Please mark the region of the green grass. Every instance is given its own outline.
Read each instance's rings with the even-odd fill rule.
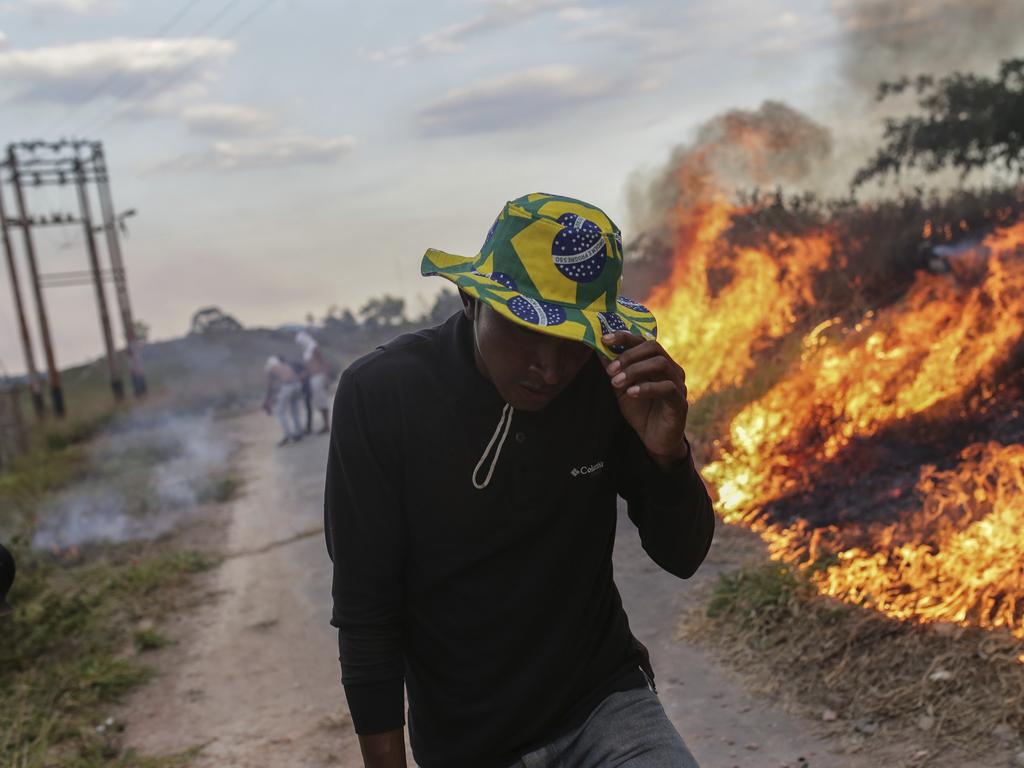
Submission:
[[[117,735],[103,725],[111,707],[129,691],[149,678],[150,670],[138,659],[139,654],[167,643],[156,629],[131,629],[141,622],[160,618],[172,603],[169,596],[191,576],[216,565],[217,559],[194,551],[147,554],[134,553],[129,546],[90,562],[72,567],[20,553],[22,566],[10,598],[15,612],[0,621],[4,641],[0,646],[0,745],[0,764],[14,768],[34,768],[56,764],[78,768],[97,765],[157,766],[187,765],[182,755],[156,761],[121,752]]]
[[[242,477],[235,468],[230,467],[224,471],[215,474],[199,489],[198,498],[199,503],[224,503],[236,497],[243,487]]]
[[[133,642],[137,651],[141,652],[158,649],[167,646],[170,641],[161,633],[157,630],[150,628],[136,630],[133,635]]]

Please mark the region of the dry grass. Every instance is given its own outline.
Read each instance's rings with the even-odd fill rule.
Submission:
[[[784,698],[809,715],[868,736],[895,739],[912,732],[943,748],[959,748],[966,755],[988,755],[1011,746],[1019,750],[1024,739],[1024,663],[1020,663],[1024,642],[1010,635],[948,625],[927,627],[905,623],[819,596],[801,574],[787,567],[774,564],[723,574],[702,615],[683,617],[682,632],[689,639],[704,641],[762,692]]]

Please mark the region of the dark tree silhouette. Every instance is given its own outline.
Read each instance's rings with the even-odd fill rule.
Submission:
[[[358,312],[365,325],[373,327],[392,326],[400,325],[406,322],[405,314],[405,303],[404,299],[385,294],[381,296],[369,299]]]
[[[213,332],[237,331],[242,329],[242,325],[233,317],[222,311],[219,307],[212,306],[197,310],[192,316],[189,334],[201,334]]]
[[[957,72],[939,79],[927,76],[882,83],[879,89],[879,100],[913,89],[918,94],[918,104],[923,114],[887,119],[883,147],[855,176],[853,184],[858,186],[872,179],[889,173],[898,174],[906,168],[919,168],[929,173],[948,167],[958,169],[964,175],[978,168],[1000,165],[1019,174],[1024,172],[1024,57],[1002,61],[997,78]]]

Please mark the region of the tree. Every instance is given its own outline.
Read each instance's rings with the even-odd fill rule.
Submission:
[[[929,173],[948,167],[959,169],[964,176],[973,169],[1000,164],[1010,171],[1024,172],[1024,57],[1002,61],[997,78],[991,78],[957,72],[937,80],[929,76],[921,76],[912,82],[907,78],[894,82],[883,82],[879,88],[879,101],[914,88],[923,114],[887,119],[884,135],[885,144],[855,176],[853,184],[858,186],[874,178],[889,173],[898,174],[906,168],[918,167]]]
[[[422,322],[435,325],[443,322],[456,312],[462,309],[462,302],[458,293],[445,289],[438,293],[430,310],[421,318]]]
[[[325,329],[337,332],[350,332],[356,330],[359,325],[356,318],[350,309],[346,308],[340,310],[336,305],[332,305],[323,319],[323,325]]]
[[[385,295],[369,299],[358,312],[365,325],[372,327],[397,326],[407,322],[405,315],[405,303],[404,299],[385,294]]]
[[[144,345],[149,341],[150,328],[149,324],[141,320],[135,319],[133,325],[133,329],[136,342]]]
[[[219,307],[212,306],[199,309],[192,316],[189,334],[191,335],[222,331],[237,331],[242,329],[242,325],[233,317],[223,312]]]

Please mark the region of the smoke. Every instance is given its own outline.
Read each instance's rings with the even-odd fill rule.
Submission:
[[[766,101],[756,110],[731,110],[708,121],[698,128],[694,142],[676,147],[664,168],[651,175],[635,174],[628,191],[631,219],[640,236],[630,245],[635,261],[627,272],[626,294],[642,297],[668,276],[678,231],[694,226],[710,203],[732,197],[738,189],[782,185],[815,186],[820,178],[828,175],[832,156],[832,138],[829,130],[797,110],[778,101]]]
[[[116,543],[134,539],[153,539],[169,531],[198,512],[204,499],[216,494],[217,479],[226,471],[235,444],[210,414],[200,416],[161,415],[155,418],[137,417],[119,422],[96,443],[89,456],[89,477],[85,482],[58,494],[41,510],[32,545],[40,549],[60,549],[96,542]]]
[[[694,141],[675,148],[663,170],[633,176],[627,190],[633,231],[639,233],[629,244],[633,262],[626,272],[626,293],[641,298],[667,277],[680,232],[707,201],[717,196],[733,197],[738,189],[784,187],[787,192],[809,191],[828,198],[847,195],[853,176],[880,144],[884,117],[915,109],[913,93],[879,103],[876,98],[879,83],[924,74],[940,76],[955,70],[994,74],[1001,59],[1024,54],[1024,3],[1020,0],[833,0],[832,7],[839,26],[840,79],[814,109],[815,119],[777,101],[766,101],[757,111],[732,110],[706,121],[697,131]],[[955,173],[928,177],[929,186],[943,188],[960,181]],[[918,184],[923,180],[910,174],[904,184]]]
[[[822,178],[816,189],[823,194],[840,195],[847,191],[850,180],[881,142],[885,118],[917,111],[916,96],[913,92],[877,101],[879,83],[926,75],[938,77],[957,71],[995,75],[1001,60],[1024,54],[1024,3],[1019,0],[908,0],[900,3],[887,0],[834,0],[833,6],[841,33],[839,44],[841,79],[816,111],[832,126],[837,145],[841,147],[830,175]],[[889,180],[889,184],[906,190],[921,184],[940,189],[950,189],[962,183],[958,174],[951,171],[925,177],[912,172],[900,180]]]
[[[677,213],[719,195],[731,196],[737,188],[753,185],[763,186],[804,181],[829,159],[832,145],[829,130],[802,113],[778,101],[765,101],[758,110],[731,110],[706,122],[699,127],[694,142],[676,147],[665,167],[651,177],[635,176],[630,191],[631,218],[639,230],[650,232],[666,226]]]
[[[834,0],[833,5],[842,32],[841,47],[843,77],[852,88],[873,97],[880,81],[919,74],[944,75],[954,70],[993,72],[1001,59],[1022,54],[1021,45],[1024,40],[1024,4],[1018,0],[906,0],[900,3],[889,0]]]

